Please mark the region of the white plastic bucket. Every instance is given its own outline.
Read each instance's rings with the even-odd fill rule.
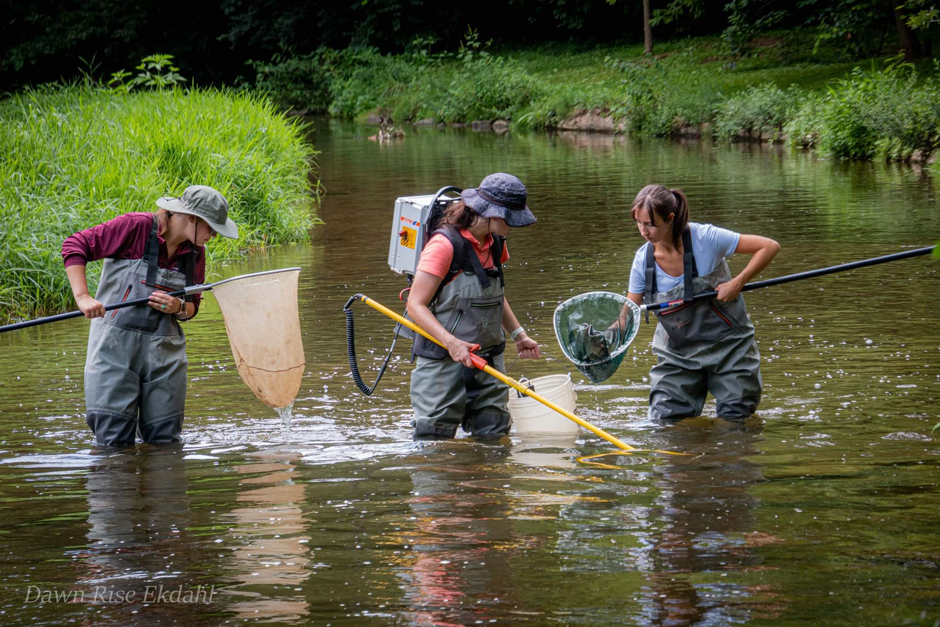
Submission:
[[[517,434],[573,434],[579,431],[578,424],[532,398],[526,396],[520,397],[516,390],[510,389],[510,398],[508,406]],[[574,413],[576,405],[577,395],[573,388],[570,373],[540,377],[522,383],[532,385],[536,394],[570,412]]]

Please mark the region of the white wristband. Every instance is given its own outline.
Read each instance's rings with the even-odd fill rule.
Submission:
[[[517,337],[526,332],[525,331],[525,330],[520,326],[511,332],[510,337],[513,341],[515,341]]]

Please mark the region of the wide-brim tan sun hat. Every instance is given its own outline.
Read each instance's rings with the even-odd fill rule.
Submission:
[[[157,206],[174,213],[181,213],[200,217],[217,233],[222,236],[233,239],[238,239],[238,228],[232,219],[228,217],[229,207],[227,201],[221,193],[211,187],[200,185],[194,185],[186,188],[181,197],[161,197],[156,202]]]

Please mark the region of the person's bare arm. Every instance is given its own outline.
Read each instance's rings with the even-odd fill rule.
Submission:
[[[72,265],[65,269],[77,306],[88,319],[105,316],[105,309],[104,305],[92,297],[88,292],[86,273],[86,267],[83,265]]]
[[[528,337],[524,330],[514,340],[519,357],[523,359],[535,359],[540,358],[540,352],[538,344],[536,341]],[[512,331],[521,327],[508,302],[504,297],[502,326],[505,332],[508,338]]]
[[[716,288],[718,292],[717,299],[726,302],[732,301],[737,298],[741,290],[752,278],[756,276],[768,266],[781,249],[780,245],[774,240],[762,236],[742,234],[735,250],[736,253],[753,255],[751,259],[745,268],[730,281],[720,284]]]

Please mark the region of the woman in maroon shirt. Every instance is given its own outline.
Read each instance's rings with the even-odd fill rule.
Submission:
[[[160,198],[157,213],[129,213],[67,237],[62,247],[66,271],[78,308],[92,320],[85,369],[86,420],[101,445],[133,445],[137,433],[145,443],[178,442],[184,414],[187,364],[184,335],[178,321],[192,319],[199,309],[199,294],[180,299],[167,294],[205,280],[205,244],[217,234],[237,239],[237,227],[228,216],[228,203],[218,191],[204,186],[189,186],[181,198]],[[95,298],[88,293],[85,267],[89,261],[105,259]],[[149,296],[148,307],[135,306],[105,313],[105,305]]]

